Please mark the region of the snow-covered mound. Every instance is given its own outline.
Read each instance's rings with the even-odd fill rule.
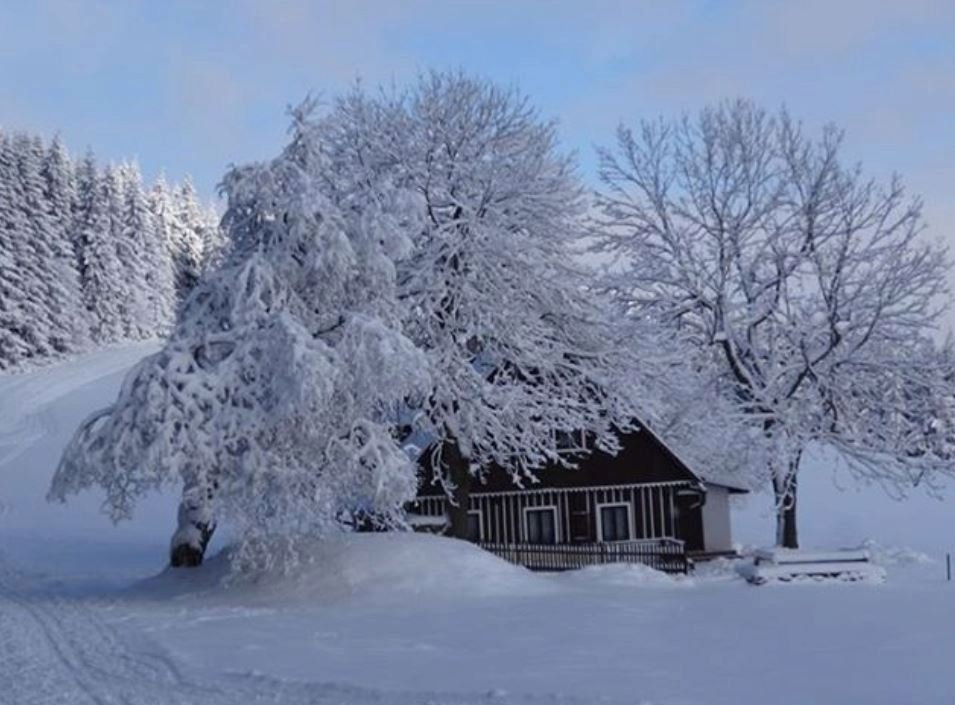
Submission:
[[[925,553],[905,546],[886,546],[876,541],[869,539],[862,543],[861,548],[868,552],[873,563],[885,567],[907,566],[914,564],[932,564],[938,561]]]
[[[346,534],[307,542],[295,548],[298,563],[295,567],[250,573],[235,573],[230,571],[228,550],[223,550],[196,570],[167,569],[163,574],[143,583],[139,588],[156,596],[202,595],[216,599],[231,598],[244,602],[268,602],[321,604],[345,600],[366,603],[373,601],[377,603],[506,596],[537,595],[555,590],[556,586],[539,575],[509,563],[465,541],[427,534],[404,532]]]
[[[584,587],[599,586],[622,587],[660,587],[689,586],[693,585],[693,580],[685,576],[671,575],[642,564],[630,564],[617,563],[611,564],[590,566],[574,571],[569,571],[558,576],[559,580],[567,584]]]

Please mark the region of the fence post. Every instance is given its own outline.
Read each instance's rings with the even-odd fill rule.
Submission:
[[[952,572],[951,553],[946,553],[946,569],[947,581],[951,583],[952,577]]]

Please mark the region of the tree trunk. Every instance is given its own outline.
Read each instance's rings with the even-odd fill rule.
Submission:
[[[799,463],[802,451],[798,451],[793,459],[789,461],[783,477],[774,479],[774,486],[776,506],[776,545],[784,548],[795,549],[799,548],[797,524],[797,493],[798,485],[797,476]]]
[[[184,493],[177,512],[178,526],[171,540],[170,549],[170,566],[175,567],[196,567],[202,564],[206,549],[216,527],[214,515],[211,508],[212,502],[212,490],[204,491],[188,488]]]
[[[799,548],[797,525],[797,487],[794,477],[788,498],[783,499],[783,504],[777,506],[777,545],[786,548],[795,549]]]
[[[797,510],[797,477],[803,449],[797,443],[793,444],[784,427],[779,427],[773,419],[767,419],[763,425],[763,430],[772,450],[771,464],[770,468],[776,509],[776,531],[775,542],[778,547],[794,549],[798,549]]]
[[[447,469],[447,477],[454,486],[453,492],[448,505],[448,511],[450,523],[449,535],[458,538],[469,539],[469,526],[468,515],[472,476],[471,476],[468,459],[463,456],[456,441],[452,439],[445,442],[441,460]]]

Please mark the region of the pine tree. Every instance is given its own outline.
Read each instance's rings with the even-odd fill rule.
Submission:
[[[214,211],[201,207],[191,183],[170,187],[162,177],[147,195],[138,167],[132,163],[100,170],[91,151],[75,166],[58,136],[48,146],[39,138],[26,134],[6,135],[0,131],[0,327],[0,368],[6,369],[79,349],[90,343],[107,343],[166,334],[171,326],[181,299],[192,289],[209,260],[225,249]]]
[[[78,260],[75,248],[75,213],[77,206],[77,195],[76,176],[74,166],[60,138],[56,136],[44,153],[41,170],[44,181],[45,194],[53,227],[53,253],[57,260],[56,267],[62,277],[60,284],[62,298],[61,302],[63,325],[69,328],[71,336],[71,349],[79,349],[88,342],[89,327],[82,301]]]
[[[21,188],[20,205],[30,225],[28,237],[28,251],[32,260],[30,266],[35,278],[32,290],[42,311],[43,334],[51,350],[60,353],[70,350],[73,336],[70,317],[66,309],[68,296],[62,287],[63,281],[69,276],[56,246],[56,223],[51,214],[52,206],[47,200],[45,185],[41,170],[45,151],[39,139],[23,134],[17,136],[14,141],[17,154]]]
[[[120,240],[125,244],[134,243],[137,255],[124,265],[135,290],[132,296],[140,310],[134,321],[137,325],[127,333],[132,337],[140,338],[156,336],[167,330],[170,325],[175,306],[175,293],[171,275],[171,260],[158,226],[158,220],[144,191],[140,172],[137,164],[129,164],[124,167],[124,230]]]
[[[164,176],[161,174],[149,192],[148,205],[153,218],[158,262],[154,272],[157,294],[158,316],[170,325],[182,301],[177,297],[175,258],[175,241],[177,225],[177,216],[172,198],[172,193]]]
[[[142,189],[142,178],[137,164],[125,163],[116,168],[115,177],[118,182],[118,213],[113,212],[111,218],[119,220],[111,225],[115,239],[117,254],[128,292],[122,308],[124,338],[143,339],[153,335],[156,327],[150,302],[147,279],[149,265],[147,248],[155,236],[152,220]]]
[[[136,299],[136,286],[130,277],[140,270],[139,253],[134,243],[125,239],[124,212],[124,174],[121,166],[111,164],[106,167],[103,176],[104,199],[108,222],[107,239],[113,250],[116,266],[116,276],[109,283],[109,290],[103,294],[114,299],[112,304],[117,312],[117,318],[113,326],[112,340],[121,340],[130,338],[135,325],[135,320],[139,312],[139,303]]]
[[[8,251],[19,274],[21,283],[14,304],[20,312],[18,330],[29,346],[28,357],[47,356],[56,352],[50,343],[54,327],[47,306],[46,282],[50,273],[46,272],[47,237],[43,232],[48,226],[41,201],[43,192],[38,182],[38,170],[32,162],[30,139],[19,133],[6,143],[5,168],[9,175],[11,200],[7,215]]]
[[[175,267],[177,295],[180,301],[194,288],[202,273],[206,240],[210,237],[207,233],[208,225],[191,180],[187,179],[173,192],[173,198],[175,217],[173,221],[172,238],[172,249]]]
[[[25,308],[27,293],[24,278],[26,270],[19,265],[22,255],[22,233],[25,228],[20,211],[16,206],[15,195],[18,191],[16,162],[9,136],[0,133],[0,369],[9,368],[29,358],[35,351],[27,312]]]
[[[225,232],[220,226],[220,216],[215,207],[211,205],[202,209],[203,228],[202,232],[203,246],[203,254],[202,271],[206,272],[219,266],[224,260],[227,253],[228,239]]]
[[[108,343],[120,340],[123,333],[123,299],[127,292],[122,284],[122,271],[117,253],[116,244],[112,228],[114,220],[119,224],[120,198],[119,183],[114,169],[109,168],[102,178],[98,175],[91,155],[85,159],[81,169],[82,179],[80,235],[80,268],[84,302],[90,316],[92,340],[98,343]]]
[[[87,220],[94,194],[99,182],[98,172],[95,157],[91,150],[87,150],[83,158],[74,168],[76,195],[73,202],[72,217],[72,237],[80,283],[82,300],[87,301],[84,289],[87,278],[85,262],[85,251]],[[87,318],[87,330],[92,322]]]
[[[14,297],[19,288],[19,281],[17,277],[17,269],[12,258],[5,248],[5,232],[0,229],[0,370],[8,369],[26,357],[28,353],[28,346],[18,331],[19,321],[14,304]],[[4,198],[2,185],[0,185],[0,201]]]

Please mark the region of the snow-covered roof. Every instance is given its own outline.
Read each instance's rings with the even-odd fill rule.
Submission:
[[[676,450],[656,432],[643,422],[636,418],[635,423],[637,430],[632,433],[646,433],[677,463],[694,478],[705,485],[709,485],[724,488],[733,493],[748,493],[752,489],[740,483],[731,472],[722,471],[718,468],[710,468],[705,472],[700,471],[680,453]],[[416,431],[404,441],[404,449],[408,456],[419,461],[426,450],[434,444],[437,440],[434,436],[422,431]]]
[[[726,477],[729,473],[722,472],[717,468],[713,468],[704,473],[696,469],[657,433],[644,423],[639,422],[639,432],[648,433],[660,446],[689,472],[704,484],[725,488],[733,493],[747,493],[752,490],[730,477]]]

